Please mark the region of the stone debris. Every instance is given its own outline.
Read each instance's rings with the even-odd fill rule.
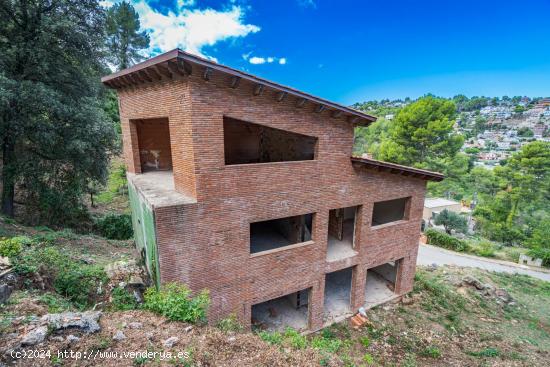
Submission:
[[[48,332],[48,328],[45,326],[40,326],[33,329],[22,337],[21,341],[21,345],[25,346],[29,346],[38,344],[44,341],[45,338]]]
[[[179,338],[173,336],[163,341],[163,346],[167,348],[172,348],[179,340]]]
[[[84,312],[68,312],[56,314],[48,314],[43,316],[40,320],[40,322],[46,324],[55,330],[70,328],[77,328],[87,333],[93,333],[99,331],[100,327],[98,321],[103,312],[100,311],[88,311]]]
[[[120,341],[126,339],[126,337],[124,333],[120,330],[116,330],[118,331],[114,334],[112,339],[116,341]]]
[[[143,324],[140,322],[132,322],[128,324],[128,327],[132,329],[138,329],[142,328]]]
[[[74,335],[70,334],[71,335],[68,335],[66,339],[69,344],[75,343],[79,341],[80,339],[80,338]]]
[[[466,284],[474,287],[479,290],[483,290],[484,288],[484,287],[483,283],[476,278],[473,277],[468,275],[469,276],[465,276],[462,280],[462,282]]]
[[[6,303],[11,295],[13,288],[6,284],[0,284],[0,304]]]

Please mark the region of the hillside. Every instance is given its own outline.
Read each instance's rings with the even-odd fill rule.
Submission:
[[[453,268],[418,268],[414,292],[401,302],[381,306],[366,312],[371,323],[357,331],[344,322],[305,337],[291,330],[281,334],[264,331],[257,333],[244,332],[234,320],[228,319],[216,327],[174,321],[141,309],[127,299],[122,303],[113,290],[123,282],[128,282],[132,272],[112,276],[113,262],[131,264],[131,241],[109,241],[96,236],[81,236],[68,231],[55,232],[42,228],[29,228],[4,220],[0,226],[4,236],[23,235],[60,247],[73,261],[106,269],[111,277],[102,287],[102,295],[94,295],[91,303],[79,303],[61,294],[48,284],[42,290],[31,276],[19,276],[17,288],[6,305],[0,306],[0,344],[3,363],[12,363],[11,351],[31,349],[50,351],[50,359],[17,359],[16,365],[110,366],[163,365],[289,366],[325,365],[336,366],[429,366],[456,365],[543,366],[550,357],[550,284],[534,280],[528,277],[496,274],[476,270]],[[21,339],[36,327],[43,315],[71,311],[78,312],[92,309],[100,310],[99,331],[88,334],[80,328],[59,328],[49,325],[43,343],[16,348]],[[122,352],[183,352],[181,359],[169,361],[161,354],[147,358],[137,355],[123,356]],[[61,358],[57,351],[64,351],[96,356],[96,360]],[[113,356],[113,352],[119,353],[118,359],[107,359],[107,355]]]

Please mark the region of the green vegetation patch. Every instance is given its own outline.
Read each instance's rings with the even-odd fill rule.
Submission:
[[[180,321],[192,323],[202,322],[206,321],[206,313],[209,302],[209,296],[206,290],[194,297],[191,296],[191,291],[184,285],[177,283],[167,283],[158,290],[153,287],[147,289],[144,295],[144,308],[151,311],[166,317],[171,320],[176,321]]]
[[[101,218],[96,221],[96,226],[101,234],[106,238],[116,240],[123,240],[130,239],[133,235],[132,220],[130,215],[126,214],[120,214],[110,213]]]

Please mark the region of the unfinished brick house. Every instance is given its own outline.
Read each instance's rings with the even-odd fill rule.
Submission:
[[[185,283],[194,291],[209,289],[211,300],[208,316],[211,323],[234,313],[245,324],[278,329],[290,326],[300,330],[315,330],[348,316],[362,306],[370,307],[407,293],[412,289],[427,180],[442,180],[441,174],[368,159],[351,157],[355,127],[368,124],[375,120],[372,116],[177,50],[173,50],[127,69],[103,78],[104,83],[118,92],[136,243],[156,284],[175,281]]]

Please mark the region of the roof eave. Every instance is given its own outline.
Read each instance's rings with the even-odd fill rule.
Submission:
[[[328,108],[345,113],[348,117],[348,122],[359,124],[368,124],[376,121],[376,117],[361,112],[356,110],[298,90],[237,70],[185,52],[179,49],[176,49],[157,56],[143,62],[101,78],[102,83],[112,88],[118,89],[116,81],[121,80],[127,83],[132,81],[132,75],[151,67],[161,64],[169,64],[175,60],[180,60],[185,63],[196,64],[200,66],[214,70],[260,85],[291,95],[297,98],[301,98],[322,106],[321,111],[325,108]]]
[[[386,172],[420,179],[430,181],[438,182],[442,181],[445,177],[443,174],[427,170],[410,167],[393,163],[380,161],[368,158],[352,157],[351,158],[352,163],[362,167],[375,170],[379,172]]]

